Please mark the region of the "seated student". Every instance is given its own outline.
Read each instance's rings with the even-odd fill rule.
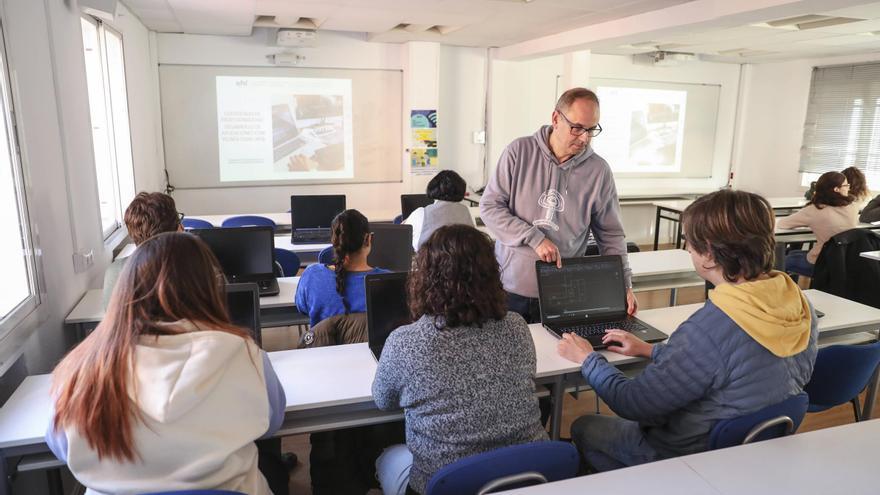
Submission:
[[[846,177],[848,182],[850,185],[849,196],[852,197],[855,204],[860,207],[867,201],[870,196],[870,191],[868,190],[866,177],[862,171],[855,166],[851,166],[840,172]]]
[[[166,194],[155,192],[151,193],[139,192],[127,208],[124,215],[124,220],[129,235],[136,247],[154,235],[164,232],[182,231],[182,215],[178,213],[173,198]],[[129,257],[116,258],[105,271],[103,289],[103,307],[107,307],[118,277]]]
[[[845,175],[839,172],[826,172],[819,177],[814,196],[806,206],[792,215],[778,219],[776,226],[781,229],[790,229],[800,227],[809,227],[818,239],[810,251],[796,250],[791,251],[786,255],[785,270],[790,273],[812,274],[814,265],[825,243],[836,234],[857,227],[858,207],[849,194],[850,185]]]
[[[548,439],[542,425],[533,381],[536,370],[536,355],[529,328],[521,316],[508,310],[491,240],[473,227],[454,225],[439,228],[421,247],[407,285],[409,307],[415,322],[397,329],[389,336],[383,349],[372,388],[375,403],[382,410],[405,409],[406,444],[389,447],[376,462],[377,474],[385,494],[402,494],[409,488],[423,494],[430,477],[444,466],[465,457],[508,445]]]
[[[590,415],[576,419],[571,428],[572,438],[593,470],[604,471],[707,450],[710,431],[716,421],[748,414],[799,393],[810,379],[817,352],[816,316],[803,293],[787,274],[772,270],[774,253],[773,214],[768,201],[757,195],[740,191],[722,190],[699,198],[683,212],[682,219],[687,247],[698,275],[715,285],[706,304],[677,328],[666,343],[647,344],[628,332],[610,329],[603,338],[610,351],[652,359],[643,372],[630,379],[593,349],[587,340],[567,333],[558,345],[559,355],[581,364],[581,374],[618,417]]]
[[[329,317],[342,314],[366,312],[364,281],[365,275],[388,271],[367,265],[367,258],[371,249],[372,235],[367,218],[357,210],[349,209],[337,215],[333,220],[331,226],[331,241],[334,251],[334,261],[332,265],[317,263],[308,266],[304,271],[297,286],[295,302],[299,311],[309,316],[311,327]]]
[[[474,222],[469,210],[465,205],[461,204],[466,191],[466,183],[460,175],[451,170],[442,170],[428,183],[426,193],[429,198],[434,200],[434,204],[418,208],[411,213],[404,223],[413,226],[413,249],[417,251],[423,242],[438,228],[445,225],[458,224],[473,226]]]
[[[859,218],[859,222],[869,223],[876,222],[880,221],[880,195],[878,195],[867,204],[861,212]]]
[[[74,476],[93,493],[137,493],[200,489],[222,489],[260,495],[270,495],[268,483],[258,469],[258,452],[253,440],[277,432],[284,417],[285,394],[268,359],[245,331],[230,322],[219,265],[208,247],[192,235],[184,233],[162,233],[142,243],[123,269],[106,315],[95,331],[64,358],[54,371],[55,412],[45,438],[53,454],[67,463]]]

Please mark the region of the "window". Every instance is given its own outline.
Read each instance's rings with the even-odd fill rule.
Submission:
[[[880,190],[880,63],[814,68],[812,78],[800,160],[800,170],[803,182],[808,183],[826,171],[839,171],[850,166],[856,166],[865,173],[869,189]]]
[[[124,208],[134,196],[134,183],[122,38],[120,34],[105,24],[91,17],[82,17],[83,45],[88,88],[95,163],[103,234],[106,239],[121,226]]]
[[[8,77],[5,48],[2,44],[2,32],[0,32],[0,96],[0,106],[2,110],[0,117],[0,232],[5,232],[0,238],[0,257],[3,261],[3,282],[0,286],[0,342],[4,340],[39,304],[39,294],[37,288],[36,264],[28,216],[23,170],[19,156],[14,115]],[[4,363],[0,362],[1,370]]]

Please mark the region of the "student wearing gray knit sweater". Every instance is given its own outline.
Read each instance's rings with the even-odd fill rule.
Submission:
[[[816,315],[805,296],[787,274],[772,270],[774,249],[773,214],[768,201],[757,195],[738,191],[722,190],[699,198],[683,212],[682,221],[688,248],[698,275],[715,285],[706,304],[677,328],[666,343],[651,345],[622,330],[608,330],[604,338],[609,351],[651,359],[651,363],[636,378],[628,378],[579,337],[566,333],[558,346],[561,356],[581,364],[582,376],[618,417],[591,415],[578,418],[571,427],[571,435],[590,466],[599,472],[707,450],[710,431],[717,421],[748,414],[800,393],[812,374],[817,351]]]
[[[529,328],[521,316],[506,311],[506,301],[491,243],[487,236],[470,226],[452,225],[438,228],[419,250],[407,287],[409,306],[415,322],[397,329],[390,335],[382,352],[372,389],[375,404],[382,410],[405,409],[406,445],[391,446],[377,459],[377,475],[385,494],[403,494],[409,488],[423,494],[431,476],[442,467],[465,457],[505,446],[548,439],[542,425],[533,381],[536,371],[536,355]]]

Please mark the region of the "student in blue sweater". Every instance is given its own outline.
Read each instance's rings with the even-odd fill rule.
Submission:
[[[699,198],[682,213],[683,229],[695,269],[701,277],[715,285],[704,306],[678,327],[666,343],[650,345],[621,330],[609,330],[603,340],[609,344],[608,350],[630,356],[648,357],[653,361],[636,378],[628,378],[592,349],[588,341],[567,333],[557,346],[561,356],[582,364],[581,374],[618,417],[591,415],[578,418],[571,427],[571,436],[593,471],[604,471],[707,450],[710,430],[717,421],[748,414],[801,392],[811,376],[816,355],[816,315],[805,296],[787,274],[772,270],[774,250],[774,217],[768,201],[757,195],[740,191],[722,190]]]
[[[299,311],[309,316],[311,327],[329,317],[341,314],[366,312],[364,281],[366,275],[388,271],[369,266],[367,260],[371,247],[372,235],[367,218],[357,210],[349,209],[336,216],[331,225],[332,235],[331,240],[334,251],[334,262],[330,265],[315,263],[305,269],[298,284],[295,296],[295,302]]]

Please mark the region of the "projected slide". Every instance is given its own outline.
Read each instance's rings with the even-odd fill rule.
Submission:
[[[687,91],[598,86],[597,91],[602,107],[601,116],[602,134],[591,143],[594,149],[614,167],[615,171],[643,173],[662,172],[676,172],[681,171]]]
[[[352,87],[350,79],[226,76],[216,76],[220,181],[224,182],[273,180],[350,178],[354,177],[352,130]]]

